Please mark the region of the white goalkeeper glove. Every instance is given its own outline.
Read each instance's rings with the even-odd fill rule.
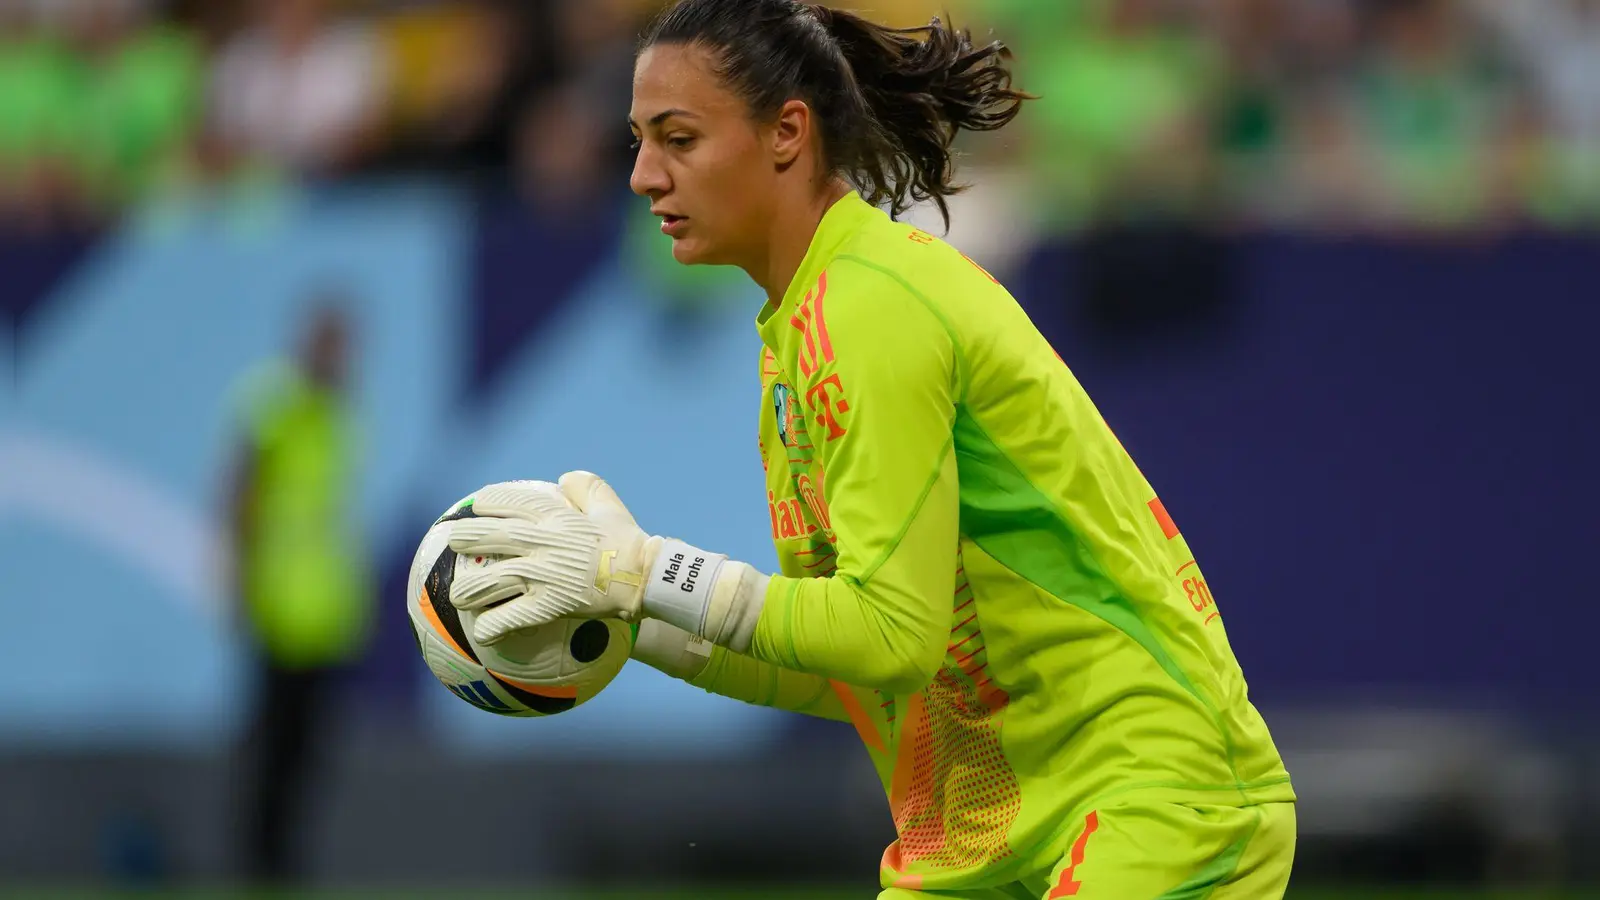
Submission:
[[[641,529],[611,487],[592,472],[571,472],[561,477],[559,486],[543,482],[510,482],[478,491],[471,516],[456,523],[449,544],[458,553],[496,557],[495,561],[456,579],[451,592],[452,603],[463,610],[480,610],[473,637],[483,644],[493,644],[516,630],[538,626],[562,618],[620,618],[631,623],[647,615],[741,653],[748,648],[765,595],[768,578],[750,566],[673,539],[650,536]]]

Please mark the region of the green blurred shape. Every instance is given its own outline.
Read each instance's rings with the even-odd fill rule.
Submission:
[[[442,885],[435,888],[304,891],[289,890],[167,889],[139,891],[52,889],[0,885],[0,895],[12,900],[190,900],[448,900],[470,896],[474,900],[873,900],[878,892],[867,879],[861,886],[762,887],[752,886],[742,888],[612,889],[606,890],[515,888],[468,889],[458,885]],[[1536,890],[1423,887],[1404,888],[1351,886],[1290,888],[1287,900],[1600,900],[1600,889]]]

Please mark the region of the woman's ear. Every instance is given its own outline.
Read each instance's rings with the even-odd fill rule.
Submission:
[[[795,161],[813,138],[813,116],[811,108],[802,100],[792,99],[785,102],[778,112],[772,133],[772,149],[775,163],[781,167],[787,167]]]

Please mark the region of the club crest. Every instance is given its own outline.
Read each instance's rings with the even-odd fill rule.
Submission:
[[[780,382],[774,384],[772,390],[772,404],[780,443],[787,447],[791,445],[789,429],[790,413],[790,405],[792,401],[792,393],[787,385]]]

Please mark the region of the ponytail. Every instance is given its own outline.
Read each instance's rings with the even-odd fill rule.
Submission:
[[[828,168],[851,182],[869,202],[900,214],[919,202],[934,201],[948,226],[947,199],[965,188],[954,181],[953,143],[958,131],[994,131],[1011,122],[1031,95],[1013,88],[1009,49],[998,41],[976,48],[968,31],[954,29],[936,19],[921,28],[897,29],[877,25],[852,13],[795,0],[679,0],[647,30],[640,49],[659,43],[699,44],[715,54],[718,75],[747,101],[755,117],[770,118],[788,99],[803,98],[817,115]]]
[[[950,28],[936,18],[922,28],[891,30],[848,12],[813,4],[811,11],[838,45],[860,95],[864,125],[855,131],[861,143],[836,163],[845,164],[849,176],[873,205],[888,203],[897,215],[916,203],[933,200],[948,225],[947,199],[965,188],[955,183],[952,146],[958,131],[995,131],[1012,121],[1029,95],[1012,88],[1012,75],[1006,65],[1011,50],[998,42],[975,48],[969,32]]]

